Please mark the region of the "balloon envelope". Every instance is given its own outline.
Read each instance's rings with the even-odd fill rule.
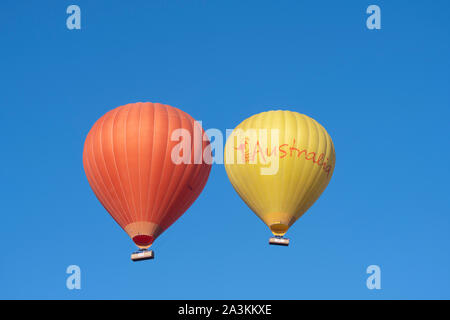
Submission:
[[[174,107],[156,103],[135,103],[125,105],[108,112],[97,121],[88,134],[84,145],[83,160],[84,167],[89,183],[100,202],[115,220],[128,234],[139,248],[144,249],[150,247],[154,240],[186,211],[200,194],[206,183],[211,167],[202,156],[210,152],[208,139],[202,140],[203,130],[190,115]],[[176,148],[184,138],[185,149]],[[180,155],[184,156],[184,162],[172,159]],[[185,136],[181,137],[173,134],[181,131]],[[199,137],[199,144],[195,145],[194,137]]]
[[[310,117],[294,112],[278,110],[260,113],[245,120],[237,126],[228,139],[225,148],[225,167],[230,181],[237,192],[244,201],[271,230],[274,235],[282,236],[297,219],[304,214],[313,203],[317,200],[328,184],[333,173],[335,162],[335,153],[333,143],[330,136],[322,126]]]

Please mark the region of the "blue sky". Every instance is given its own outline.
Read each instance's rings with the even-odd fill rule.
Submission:
[[[115,299],[351,299],[450,298],[450,207],[449,188],[450,44],[449,1],[274,1],[165,0],[139,1],[55,1],[37,2],[2,0],[0,7],[0,114],[3,143],[0,176],[2,229],[0,233],[0,298]],[[135,264],[128,259],[135,246],[97,201],[82,170],[82,148],[88,130],[99,117],[114,107],[137,101],[161,102],[181,108],[209,128],[230,129],[252,114],[276,108],[288,109],[309,115],[325,126],[334,140],[337,161],[334,176],[321,198],[287,233],[292,242],[289,248],[268,246],[269,230],[245,205],[229,184],[223,165],[214,165],[206,188],[191,208],[155,242],[156,260]],[[82,290],[67,290],[65,269],[72,263],[82,268]],[[371,3],[381,6],[382,30],[367,30],[365,10]],[[374,263],[382,268],[381,291],[366,289],[366,268]],[[66,7],[73,3],[81,7],[82,30],[66,29]]]

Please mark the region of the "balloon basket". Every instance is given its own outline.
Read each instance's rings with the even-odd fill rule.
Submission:
[[[269,244],[271,245],[288,246],[290,241],[289,240],[289,239],[281,237],[271,237],[269,240]]]
[[[131,260],[135,262],[140,261],[154,259],[154,254],[153,250],[149,250],[143,249],[145,250],[140,250],[131,254]]]

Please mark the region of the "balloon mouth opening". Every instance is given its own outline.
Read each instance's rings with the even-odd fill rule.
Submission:
[[[283,236],[287,231],[289,227],[288,225],[280,223],[276,223],[278,224],[274,224],[270,225],[270,229],[274,235],[279,236]]]
[[[132,238],[132,239],[137,246],[140,247],[148,247],[153,243],[154,239],[154,237],[153,236],[145,235],[138,235]]]

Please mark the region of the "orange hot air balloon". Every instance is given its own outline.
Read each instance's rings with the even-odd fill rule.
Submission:
[[[174,107],[157,103],[135,103],[122,106],[108,112],[97,121],[88,134],[84,145],[83,160],[84,168],[90,185],[100,202],[115,220],[127,233],[141,250],[131,256],[133,261],[153,258],[153,252],[147,250],[158,236],[179,218],[192,204],[203,190],[211,169],[211,161],[205,158],[211,155],[209,140],[201,127],[190,115]]]

